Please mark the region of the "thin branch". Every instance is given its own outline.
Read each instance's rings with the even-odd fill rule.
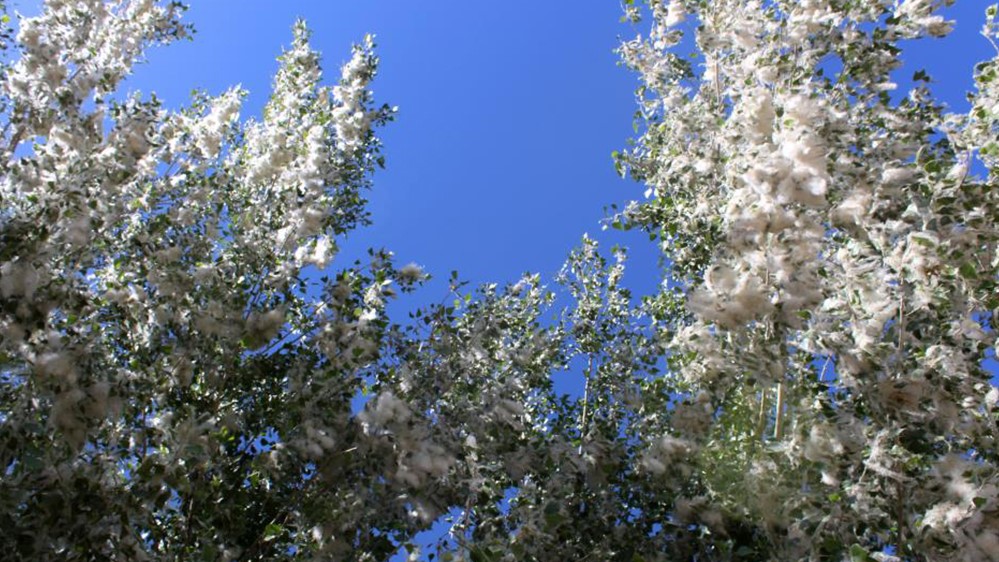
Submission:
[[[899,367],[899,374],[901,374],[902,366],[902,353],[905,330],[905,321],[906,321],[904,305],[904,284],[900,284],[899,308],[898,319],[899,329],[896,348],[896,360]]]
[[[587,423],[589,395],[590,379],[593,371],[594,363],[592,355],[589,358],[585,377],[583,403],[583,407],[579,429],[580,435],[580,443],[578,449],[578,454],[582,455],[584,441],[587,430]]]
[[[780,440],[783,430],[783,418],[784,402],[785,398],[784,385],[783,381],[777,384],[775,411],[775,422],[774,437],[776,440]]]
[[[983,30],[980,34],[987,39],[987,40],[992,46],[996,51],[997,55],[999,55],[999,46],[993,39],[990,35],[984,31]]]
[[[906,551],[905,534],[905,508],[903,482],[899,479],[896,483],[897,504],[896,509],[896,524],[898,528],[898,554],[903,557]]]
[[[765,438],[764,434],[766,422],[767,404],[767,389],[765,388],[761,390],[760,404],[757,422],[756,437],[755,441],[761,441]]]

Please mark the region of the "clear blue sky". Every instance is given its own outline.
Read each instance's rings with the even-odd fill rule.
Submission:
[[[382,130],[388,169],[377,172],[369,197],[374,225],[353,233],[341,257],[353,259],[370,246],[394,250],[400,263],[418,262],[437,278],[415,302],[439,301],[452,268],[474,283],[515,281],[524,272],[540,272],[549,280],[585,231],[597,236],[607,248],[614,243],[630,247],[632,257],[626,283],[640,292],[653,290],[661,278],[654,247],[641,233],[599,232],[605,206],[641,197],[642,187],[616,176],[609,153],[623,147],[631,135],[636,77],[619,65],[613,51],[621,37],[630,38],[639,30],[621,22],[619,2],[598,0],[509,1],[505,2],[362,0],[194,0],[186,18],[198,29],[194,41],[153,49],[128,84],[131,88],[156,92],[171,108],[186,104],[193,87],[217,94],[238,83],[251,92],[243,114],[257,115],[266,101],[278,54],[290,42],[292,22],[303,17],[314,31],[313,45],[322,53],[328,81],[334,81],[351,45],[369,32],[376,34],[383,65],[373,87],[378,101],[400,107],[397,120]],[[959,22],[950,38],[908,44],[898,83],[924,67],[936,81],[934,91],[956,109],[965,108],[974,63],[991,56],[991,46],[978,34],[986,1],[962,0],[945,12]],[[10,0],[11,7],[29,15],[37,12],[38,0]]]
[[[632,135],[633,93],[638,81],[625,69],[617,66],[614,51],[619,35],[630,36],[633,30],[619,22],[620,10],[616,2],[464,2],[344,1],[280,2],[213,0],[194,3],[187,17],[199,29],[194,42],[154,50],[131,82],[137,88],[156,91],[170,105],[184,103],[194,85],[215,94],[238,82],[251,91],[246,110],[257,115],[266,99],[280,49],[289,43],[291,24],[302,16],[314,31],[313,44],[321,52],[329,79],[334,80],[351,44],[368,32],[376,34],[382,66],[373,88],[379,101],[399,106],[398,119],[382,130],[388,169],[377,172],[369,198],[374,225],[354,233],[345,248],[345,256],[359,254],[370,245],[393,250],[401,263],[418,262],[439,280],[425,291],[425,301],[440,301],[444,282],[452,268],[472,282],[514,282],[524,271],[553,275],[584,232],[598,233],[605,205],[641,195],[641,187],[616,177],[610,155]],[[608,242],[633,245],[645,264],[644,289],[656,287],[655,250],[639,233],[624,234],[607,232]]]

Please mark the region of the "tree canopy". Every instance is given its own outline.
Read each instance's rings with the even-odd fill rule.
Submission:
[[[30,560],[384,560],[405,552],[414,560],[999,560],[998,391],[982,361],[994,351],[999,320],[999,188],[999,55],[976,66],[968,113],[947,113],[918,71],[904,93],[893,81],[904,40],[945,36],[953,28],[932,0],[626,0],[624,14],[644,31],[620,46],[621,59],[639,75],[639,137],[616,156],[618,168],[648,190],[608,221],[617,228],[643,230],[658,243],[669,272],[655,295],[632,295],[621,283],[627,255],[585,236],[554,281],[529,274],[514,284],[471,288],[452,275],[448,300],[390,319],[385,303],[429,278],[417,264],[398,265],[389,251],[371,250],[366,260],[345,264],[335,256],[344,235],[369,220],[364,196],[382,159],[377,131],[396,111],[375,101],[368,87],[379,66],[374,41],[367,37],[328,84],[304,23],[296,23],[261,117],[241,118],[242,88],[214,97],[198,92],[182,110],[167,110],[155,96],[125,93],[121,85],[148,47],[189,37],[182,4],[152,1],[47,0],[39,17],[3,20],[0,161],[0,552]],[[586,382],[580,397],[557,393],[551,377],[577,369]],[[432,552],[419,551],[417,533],[443,526]],[[999,42],[996,6],[986,9],[984,37]]]

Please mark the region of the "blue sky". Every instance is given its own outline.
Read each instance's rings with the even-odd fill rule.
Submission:
[[[313,46],[322,53],[328,81],[334,81],[353,43],[368,33],[376,34],[383,66],[373,87],[378,101],[400,107],[397,120],[382,130],[388,169],[377,172],[369,199],[374,225],[355,232],[343,246],[342,262],[361,256],[368,247],[384,247],[394,251],[400,263],[417,262],[437,278],[406,305],[440,301],[451,269],[473,283],[516,281],[523,272],[538,272],[549,280],[585,231],[597,237],[607,248],[614,244],[629,246],[631,257],[625,283],[640,293],[654,290],[662,277],[654,245],[641,233],[600,232],[605,206],[641,197],[643,187],[615,175],[610,154],[633,136],[634,91],[638,79],[618,63],[613,51],[621,38],[630,38],[639,30],[622,22],[618,1],[491,2],[360,0],[194,0],[186,18],[198,29],[194,40],[152,50],[127,87],[157,93],[171,108],[187,104],[193,87],[217,94],[238,83],[250,92],[243,115],[258,115],[267,98],[281,49],[290,43],[292,22],[303,17],[314,31]],[[907,43],[898,80],[903,87],[916,69],[925,68],[935,80],[933,91],[955,109],[964,109],[974,63],[992,55],[991,45],[978,34],[986,1],[962,0],[945,12],[959,23],[947,39]],[[38,0],[10,0],[11,7],[28,15],[37,12]]]
[[[317,2],[214,1],[194,3],[187,17],[198,29],[195,41],[153,51],[130,83],[135,87],[154,91],[170,105],[185,103],[194,85],[215,94],[238,82],[251,92],[245,110],[257,115],[266,99],[281,48],[289,43],[291,23],[302,16],[313,30],[313,46],[322,52],[329,79],[334,79],[351,46],[368,32],[376,34],[383,66],[373,88],[379,101],[400,107],[397,120],[382,130],[388,169],[377,172],[373,191],[369,192],[373,226],[355,232],[344,246],[344,257],[361,254],[369,245],[394,250],[401,263],[418,262],[438,279],[416,301],[439,302],[450,270],[473,282],[514,282],[526,271],[552,276],[584,232],[598,233],[605,205],[641,195],[641,188],[616,176],[610,155],[631,137],[636,79],[618,64],[613,51],[620,35],[629,36],[632,30],[619,22],[620,10],[615,2]],[[608,242],[635,246],[647,275],[637,286],[651,290],[657,283],[655,248],[638,233],[607,233]]]
[[[193,4],[187,18],[199,29],[194,41],[152,51],[131,82],[132,87],[156,91],[170,105],[185,104],[193,86],[217,93],[236,83],[250,91],[246,112],[256,115],[266,100],[278,53],[289,43],[291,23],[301,16],[314,31],[313,40],[331,80],[349,53],[349,44],[370,33],[376,34],[383,66],[374,87],[378,101],[400,106],[397,120],[382,131],[388,168],[377,173],[370,196],[373,226],[355,232],[344,246],[344,258],[361,255],[368,246],[391,248],[403,264],[414,260],[438,278],[414,299],[417,303],[438,301],[444,293],[444,280],[453,268],[471,282],[513,282],[526,270],[552,276],[585,231],[598,236],[605,245],[629,245],[632,255],[627,283],[640,292],[653,290],[661,278],[654,247],[641,233],[600,232],[605,206],[641,196],[642,187],[616,176],[609,153],[624,146],[632,131],[636,77],[617,63],[614,47],[637,30],[622,22],[617,1],[484,2],[324,1],[202,0]],[[958,23],[954,34],[942,41],[919,41],[908,45],[900,78],[925,67],[936,80],[934,91],[956,109],[963,108],[974,62],[990,56],[991,47],[978,33],[985,1],[963,0],[949,10]]]

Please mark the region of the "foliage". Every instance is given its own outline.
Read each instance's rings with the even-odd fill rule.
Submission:
[[[450,525],[431,555],[446,560],[652,560],[867,559],[994,560],[999,547],[999,481],[995,443],[999,394],[980,363],[996,340],[997,277],[999,58],[978,65],[971,112],[953,116],[932,100],[921,72],[906,96],[892,96],[901,39],[945,35],[951,28],[929,0],[677,0],[625,6],[629,19],[648,18],[650,34],[622,44],[621,57],[641,75],[642,137],[617,162],[650,190],[614,221],[658,236],[671,271],[660,292],[638,301],[622,285],[624,251],[607,260],[589,237],[570,255],[553,291],[537,277],[470,290],[452,276],[449,298],[395,325],[385,314],[386,301],[428,277],[417,265],[395,266],[388,251],[371,251],[367,263],[334,263],[339,238],[368,220],[363,194],[381,161],[375,129],[392,118],[393,108],[375,105],[368,87],[378,68],[371,37],[355,47],[335,86],[326,87],[304,23],[296,24],[262,119],[240,120],[241,89],[213,97],[199,92],[185,110],[167,111],[155,97],[120,93],[120,84],[148,46],[188,37],[179,3],[48,0],[42,16],[20,20],[16,40],[0,29],[3,66],[0,211],[0,550],[26,560],[383,560],[403,549],[418,559],[417,534],[438,522]],[[586,388],[578,398],[559,394],[552,380],[579,372]],[[990,8],[984,35],[996,39],[996,9]],[[678,55],[692,44],[699,58]]]
[[[856,551],[884,555],[886,545],[902,558],[993,560],[999,550],[999,481],[995,452],[997,392],[981,362],[996,340],[999,193],[996,189],[996,59],[978,65],[969,114],[948,114],[930,97],[926,72],[916,71],[909,92],[894,95],[901,40],[945,36],[953,25],[935,12],[945,3],[925,1],[675,1],[651,4],[651,33],[622,46],[623,59],[642,75],[641,105],[647,131],[619,165],[649,185],[648,199],[629,208],[620,221],[656,234],[687,301],[682,312],[663,315],[676,376],[721,407],[711,430],[703,435],[678,434],[700,449],[710,506],[758,523],[775,558],[844,558]],[[697,68],[680,54],[691,29],[701,61]],[[991,7],[984,36],[995,39],[995,8]]]

